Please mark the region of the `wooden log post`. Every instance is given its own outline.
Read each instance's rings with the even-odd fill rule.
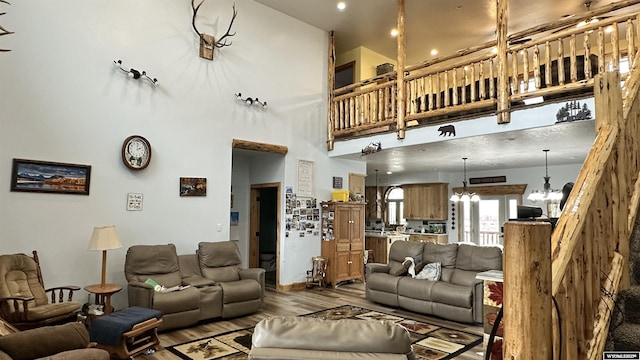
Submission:
[[[501,124],[510,122],[510,108],[509,95],[508,72],[508,57],[507,53],[508,49],[508,4],[509,0],[496,0],[497,6],[497,26],[496,24],[497,34],[498,81],[497,108],[497,122]],[[518,76],[514,72],[513,77]]]
[[[406,110],[405,97],[406,93],[405,78],[406,39],[405,38],[405,0],[398,0],[397,19],[397,28],[398,32],[397,41],[397,89],[397,139],[405,139],[405,114]]]
[[[328,106],[327,131],[328,129],[327,138],[327,142],[328,150],[330,151],[334,149],[334,122],[337,121],[336,116],[337,112],[332,111],[334,104],[335,71],[335,55],[334,32],[330,31],[328,35],[329,36],[328,43]]]
[[[504,308],[504,359],[552,359],[552,311],[551,288],[551,243],[550,239],[551,231],[551,224],[544,222],[509,221],[505,224],[504,231],[505,235],[504,254],[504,296],[503,300]]]
[[[605,73],[595,77],[594,89],[596,124],[597,130],[606,124],[618,127],[619,131],[616,141],[615,150],[617,152],[615,170],[611,172],[612,194],[613,203],[610,207],[613,214],[613,220],[612,237],[616,237],[612,241],[617,243],[614,249],[620,253],[624,259],[621,283],[621,290],[630,288],[629,241],[630,234],[628,227],[629,206],[632,194],[631,183],[626,174],[626,168],[631,165],[628,159],[630,150],[626,145],[626,123],[624,118],[622,94],[620,87],[620,76],[618,71]]]

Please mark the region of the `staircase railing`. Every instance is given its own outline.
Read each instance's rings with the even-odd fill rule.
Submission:
[[[601,359],[608,331],[610,317],[618,291],[629,286],[629,238],[637,213],[640,194],[639,173],[640,144],[638,138],[640,111],[640,97],[638,90],[640,83],[640,58],[636,53],[633,67],[622,88],[619,73],[606,73],[596,76],[594,89],[597,133],[593,147],[588,155],[552,234],[549,248],[549,232],[541,231],[541,223],[510,222],[505,225],[504,342],[505,358],[538,358],[573,359]]]

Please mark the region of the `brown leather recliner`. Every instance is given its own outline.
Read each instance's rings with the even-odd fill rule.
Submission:
[[[129,248],[126,255],[125,264],[125,276],[128,282],[128,294],[129,306],[137,306],[160,310],[163,314],[163,322],[159,329],[162,330],[190,326],[200,321],[200,291],[195,287],[190,287],[182,290],[163,293],[154,290],[153,286],[145,282],[150,279],[167,288],[183,285],[175,244],[166,245],[136,245]]]
[[[30,360],[34,359],[87,360],[109,360],[110,356],[108,352],[104,350],[95,348],[86,348],[90,345],[88,332],[83,324],[75,322],[62,325],[52,326],[46,326],[34,329],[9,334],[4,336],[0,336],[0,360]]]
[[[260,268],[253,268],[243,269],[239,250],[237,244],[232,241],[223,241],[219,242],[199,242],[197,251],[201,275],[206,278],[212,280],[222,288],[222,318],[229,318],[244,315],[258,311],[264,305],[265,281],[265,270]]]

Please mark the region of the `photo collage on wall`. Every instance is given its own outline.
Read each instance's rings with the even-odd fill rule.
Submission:
[[[320,209],[317,206],[317,202],[316,198],[297,197],[292,187],[286,187],[286,205],[285,214],[286,228],[285,237],[300,237],[319,236]]]

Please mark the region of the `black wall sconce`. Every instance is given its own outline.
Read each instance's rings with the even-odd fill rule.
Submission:
[[[114,60],[114,64],[123,72],[128,74],[126,75],[134,79],[138,79],[142,78],[147,80],[156,87],[158,85],[158,81],[156,78],[152,78],[147,75],[145,71],[139,71],[133,68],[127,70],[122,67],[122,60]]]
[[[261,102],[257,97],[255,98],[248,97],[243,99],[241,93],[240,93],[235,94],[235,95],[237,99],[243,102],[247,105],[262,105],[260,106],[265,107],[267,106],[267,102]]]

